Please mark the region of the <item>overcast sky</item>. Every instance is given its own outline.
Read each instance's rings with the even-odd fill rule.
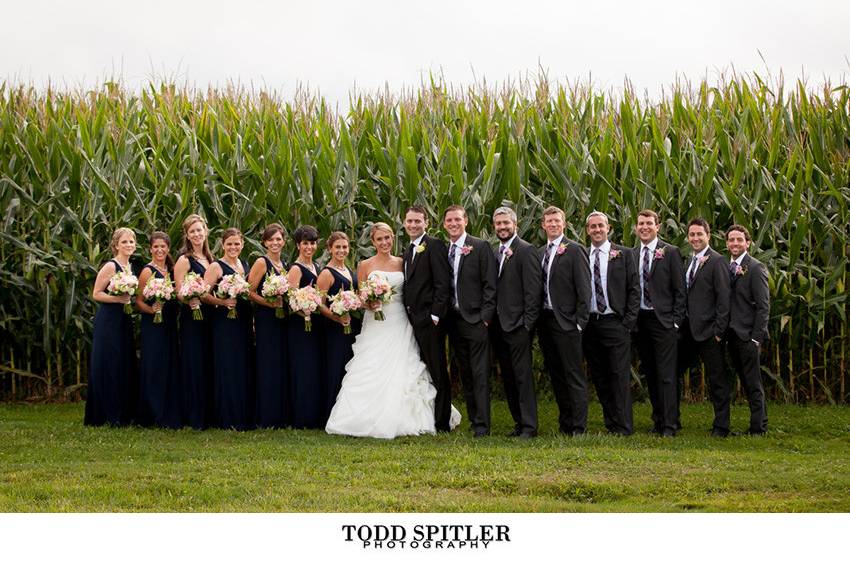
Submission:
[[[58,85],[89,87],[109,77],[118,77],[135,89],[153,77],[166,77],[202,87],[236,81],[291,96],[299,82],[319,91],[331,102],[345,106],[353,86],[371,92],[386,85],[393,90],[416,85],[431,71],[442,74],[453,85],[466,85],[485,78],[490,84],[536,74],[542,67],[555,81],[592,79],[596,87],[618,90],[627,76],[638,89],[655,96],[678,76],[696,81],[733,68],[741,72],[784,73],[787,80],[805,76],[813,88],[829,78],[834,84],[845,82],[850,74],[850,0],[756,0],[585,2],[426,0],[414,2],[379,0],[276,2],[271,1],[91,0],[68,1],[28,0],[3,2],[0,41],[0,79],[44,85],[49,80]]]

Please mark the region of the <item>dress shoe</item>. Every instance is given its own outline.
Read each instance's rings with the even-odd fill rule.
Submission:
[[[511,432],[506,435],[508,437],[518,437],[521,435],[522,431],[518,428],[514,428]]]
[[[713,428],[711,432],[711,437],[720,438],[725,438],[729,436],[729,432],[730,431],[719,428]]]
[[[660,434],[661,431],[660,430],[656,425],[653,425],[647,432],[650,434]]]
[[[518,436],[519,439],[525,440],[529,440],[537,436],[537,433],[533,431],[522,431]]]
[[[481,438],[485,437],[489,435],[488,431],[484,430],[478,430],[474,431],[473,436],[475,438]]]
[[[676,432],[675,429],[667,428],[665,428],[661,433],[661,437],[664,438],[672,438],[676,436]]]
[[[749,436],[765,436],[767,433],[767,431],[755,431],[751,430],[746,433]]]

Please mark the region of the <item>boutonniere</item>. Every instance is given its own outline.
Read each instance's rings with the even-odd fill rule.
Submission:
[[[609,252],[609,260],[613,260],[618,258],[619,256],[620,258],[621,253],[619,250],[615,249],[611,249]]]
[[[697,260],[701,267],[704,264],[709,260],[709,256],[708,255],[704,255]]]
[[[461,249],[461,254],[465,256],[472,252],[473,248],[471,245],[464,245]]]
[[[654,257],[655,260],[660,260],[664,258],[665,254],[665,248],[661,247],[663,248],[658,248],[655,250]]]
[[[556,251],[557,256],[558,255],[563,255],[565,252],[567,248],[568,244],[563,242],[561,242]]]
[[[415,253],[420,254],[424,252],[426,248],[426,244],[425,243],[421,243],[415,247]]]
[[[513,250],[510,248],[506,248],[505,253],[505,258],[507,259],[513,256]]]
[[[736,276],[742,276],[746,274],[747,272],[747,268],[740,265],[737,265],[735,273]]]

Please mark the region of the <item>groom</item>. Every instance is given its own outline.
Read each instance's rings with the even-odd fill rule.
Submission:
[[[440,240],[425,234],[428,224],[425,208],[419,206],[410,206],[405,213],[404,228],[411,240],[403,256],[404,275],[403,300],[422,359],[428,370],[437,392],[435,402],[435,426],[437,431],[450,431],[449,422],[451,407],[451,385],[446,360],[444,325],[439,323],[445,318],[452,294],[452,281],[446,245]]]

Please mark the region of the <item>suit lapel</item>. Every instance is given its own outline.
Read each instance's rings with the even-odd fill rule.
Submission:
[[[701,278],[702,272],[706,270],[714,259],[712,256],[710,249],[703,257],[706,257],[705,261],[701,263],[698,260],[696,270],[694,274],[694,280],[689,289],[690,290],[696,282],[698,278]],[[687,277],[687,271],[686,274]]]
[[[665,261],[662,259],[659,260],[656,256],[656,253],[660,250],[664,250],[666,247],[668,245],[659,239],[656,246],[655,251],[651,253],[650,278],[651,279],[654,274],[657,264],[661,261]]]

